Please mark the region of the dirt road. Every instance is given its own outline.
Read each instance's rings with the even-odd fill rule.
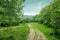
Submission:
[[[41,32],[37,29],[32,28],[32,25],[28,24],[28,25],[30,28],[30,32],[28,36],[27,40],[48,40],[42,32]]]

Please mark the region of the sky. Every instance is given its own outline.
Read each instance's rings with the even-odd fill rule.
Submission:
[[[24,3],[24,8],[23,9],[24,15],[34,15],[39,14],[39,13],[43,7],[47,6],[52,0],[26,0]]]

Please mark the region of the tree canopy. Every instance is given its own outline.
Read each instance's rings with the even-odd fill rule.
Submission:
[[[41,23],[51,27],[55,30],[55,34],[56,34],[60,35],[60,0],[55,0],[52,2],[47,6],[42,9],[39,15],[37,15],[35,19]]]
[[[8,25],[14,25],[14,23],[17,24],[20,20],[22,15],[22,11],[23,5],[22,5],[25,0],[0,0],[0,26],[1,26],[5,25],[3,26]]]

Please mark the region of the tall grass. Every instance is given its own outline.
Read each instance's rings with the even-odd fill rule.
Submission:
[[[32,28],[36,28],[45,34],[45,35],[48,39],[49,40],[60,40],[58,39],[52,34],[50,33],[54,33],[54,30],[53,29],[46,26],[42,24],[36,23],[29,23],[34,27]]]
[[[27,36],[29,32],[29,28],[26,24],[22,24],[18,26],[16,26],[12,27],[14,26],[10,27],[2,28],[0,30],[0,40],[26,40],[27,38]]]

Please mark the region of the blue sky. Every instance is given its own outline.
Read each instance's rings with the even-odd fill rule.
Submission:
[[[25,7],[23,8],[24,14],[25,15],[35,15],[39,13],[40,12],[42,8],[49,4],[52,0],[26,0],[24,4]]]

